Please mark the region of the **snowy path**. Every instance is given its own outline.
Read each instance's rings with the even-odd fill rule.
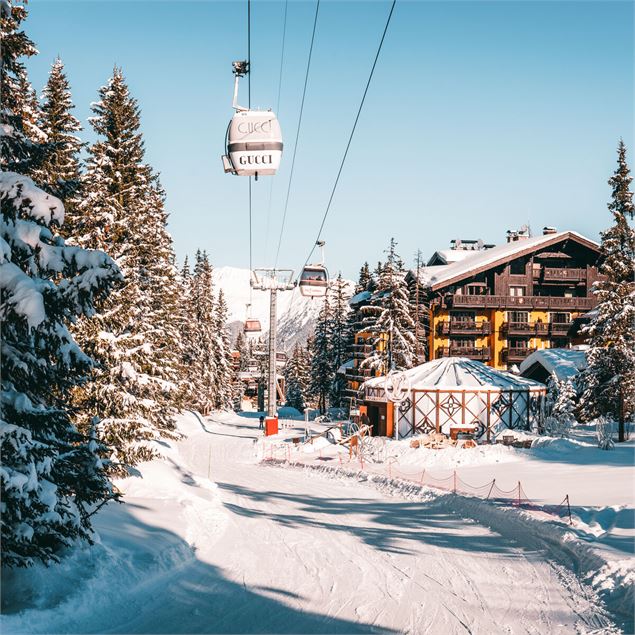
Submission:
[[[183,487],[150,496],[153,484],[130,485],[127,506],[119,506],[104,517],[100,530],[106,548],[119,565],[108,569],[111,585],[94,588],[94,606],[72,596],[54,610],[30,611],[7,620],[5,632],[115,632],[120,633],[311,632],[510,633],[571,633],[610,628],[610,624],[573,577],[546,561],[540,549],[523,546],[475,522],[455,515],[431,495],[429,500],[407,500],[387,495],[365,483],[332,479],[298,470],[263,467],[254,463],[253,440],[258,433],[252,420],[235,417],[223,424],[204,422],[205,429],[190,416],[181,421],[189,437],[178,444],[178,455],[171,459]]]

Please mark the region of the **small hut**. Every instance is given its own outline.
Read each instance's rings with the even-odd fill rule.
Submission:
[[[375,434],[393,436],[395,419],[399,438],[419,433],[442,432],[449,435],[454,431],[472,431],[476,437],[491,440],[506,429],[532,430],[541,423],[546,387],[541,383],[514,375],[508,372],[496,370],[480,362],[458,357],[449,357],[428,362],[406,371],[410,384],[410,395],[397,407],[387,401],[384,389],[384,376],[367,380],[363,385],[366,410]]]

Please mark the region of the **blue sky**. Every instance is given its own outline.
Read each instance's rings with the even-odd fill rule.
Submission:
[[[353,278],[363,261],[377,262],[392,235],[408,264],[419,247],[426,258],[454,238],[482,238],[487,242],[501,243],[506,230],[529,222],[534,233],[549,225],[578,231],[594,239],[611,222],[606,206],[610,191],[606,182],[615,167],[617,141],[623,136],[635,168],[633,124],[633,2],[610,1],[417,2],[399,0],[323,235],[328,268]],[[71,83],[77,115],[89,129],[90,104],[116,64],[121,65],[141,109],[148,161],[159,171],[168,196],[171,230],[179,258],[200,248],[209,250],[215,265],[249,266],[247,179],[223,174],[220,159],[227,124],[231,116],[232,60],[246,58],[246,2],[170,1],[123,2],[31,0],[26,28],[41,53],[29,62],[30,79],[39,92],[56,55],[62,56]],[[339,2],[322,0],[301,133],[279,266],[298,269],[305,261],[320,224],[391,2]],[[273,264],[288,181],[315,4],[290,0],[279,116],[286,145],[279,174],[253,183],[253,265]],[[285,2],[252,0],[252,106],[266,108],[276,106]],[[82,138],[94,139],[88,128]]]

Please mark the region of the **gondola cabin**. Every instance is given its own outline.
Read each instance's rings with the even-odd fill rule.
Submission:
[[[328,273],[325,267],[321,265],[308,265],[303,268],[299,281],[299,285],[301,294],[306,297],[325,297],[328,286]]]
[[[248,334],[260,333],[262,329],[261,330],[261,325],[259,319],[246,319],[244,326],[244,332]]]
[[[281,160],[283,146],[280,126],[275,114],[271,111],[239,110],[232,118],[227,130],[226,147],[226,155],[222,157],[225,172],[241,176],[275,175]]]

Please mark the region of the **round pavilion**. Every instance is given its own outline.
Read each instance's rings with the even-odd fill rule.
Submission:
[[[410,395],[397,407],[387,400],[384,389],[384,377],[371,378],[363,384],[364,400],[370,420],[378,434],[392,435],[395,418],[399,437],[435,431],[451,434],[453,428],[460,430],[472,429],[476,437],[491,440],[506,429],[532,430],[541,423],[546,387],[538,382],[494,369],[480,362],[458,357],[448,357],[428,362],[404,372],[410,381]],[[380,422],[388,420],[387,427]]]

